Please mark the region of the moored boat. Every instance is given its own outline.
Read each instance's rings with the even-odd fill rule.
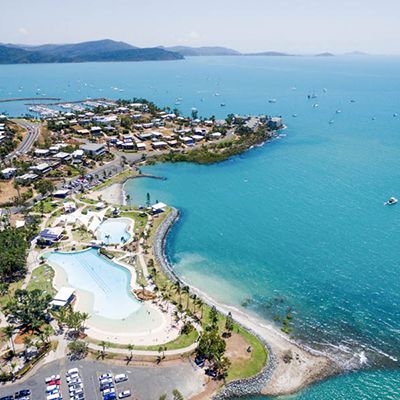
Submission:
[[[398,199],[394,197],[390,197],[389,200],[384,203],[384,205],[393,205],[397,203],[398,201]]]

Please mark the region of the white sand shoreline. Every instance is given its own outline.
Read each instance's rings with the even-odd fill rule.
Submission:
[[[321,380],[340,371],[338,365],[331,359],[325,355],[304,347],[294,341],[267,321],[263,321],[258,317],[251,316],[235,307],[222,303],[185,281],[174,273],[173,269],[165,253],[165,240],[171,227],[179,218],[179,211],[173,210],[172,218],[165,219],[165,227],[161,224],[154,240],[153,247],[155,255],[161,266],[170,278],[180,280],[182,284],[190,287],[191,291],[195,293],[211,306],[215,306],[217,310],[226,315],[231,312],[234,319],[245,328],[258,336],[266,342],[273,357],[273,368],[271,376],[260,392],[266,395],[285,395],[295,393],[314,382]]]

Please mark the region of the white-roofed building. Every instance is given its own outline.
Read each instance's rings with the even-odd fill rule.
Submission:
[[[62,287],[57,293],[54,297],[51,303],[52,307],[55,308],[61,308],[71,304],[75,297],[75,290],[74,288],[66,287]]]

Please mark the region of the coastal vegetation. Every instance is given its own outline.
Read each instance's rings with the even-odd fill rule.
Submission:
[[[264,127],[262,127],[255,131],[249,130],[242,133],[237,138],[217,143],[212,143],[190,150],[183,152],[170,151],[170,152],[155,156],[147,159],[147,164],[153,164],[157,162],[191,162],[199,164],[209,164],[223,161],[235,155],[241,154],[253,146],[261,144],[272,137],[272,133]]]
[[[7,283],[15,282],[23,277],[26,272],[26,261],[29,245],[29,241],[32,235],[32,231],[28,227],[17,229],[7,225],[3,230],[0,230],[0,251],[1,255],[0,260],[0,282]]]

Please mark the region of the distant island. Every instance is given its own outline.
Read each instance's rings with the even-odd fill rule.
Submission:
[[[54,45],[50,44],[35,46],[4,44],[0,44],[0,64],[49,63],[64,63],[118,61],[136,61],[179,60],[184,58],[180,53],[169,51],[159,47],[151,48],[138,48],[123,42],[118,42],[106,39],[97,41],[85,42],[74,44],[66,44]]]
[[[293,54],[276,51],[265,51],[249,53],[243,53],[231,48],[219,46],[204,46],[200,47],[180,46],[172,46],[168,47],[160,46],[149,48],[140,48],[124,42],[106,39],[102,40],[92,41],[70,44],[48,44],[38,45],[8,44],[0,43],[0,64],[19,64],[42,63],[64,63],[121,61],[154,61],[181,60],[187,57],[212,56],[263,56],[274,57],[301,56],[301,54]],[[317,57],[333,57],[335,54],[328,52],[313,55]],[[354,51],[343,55],[366,55],[365,53]]]

